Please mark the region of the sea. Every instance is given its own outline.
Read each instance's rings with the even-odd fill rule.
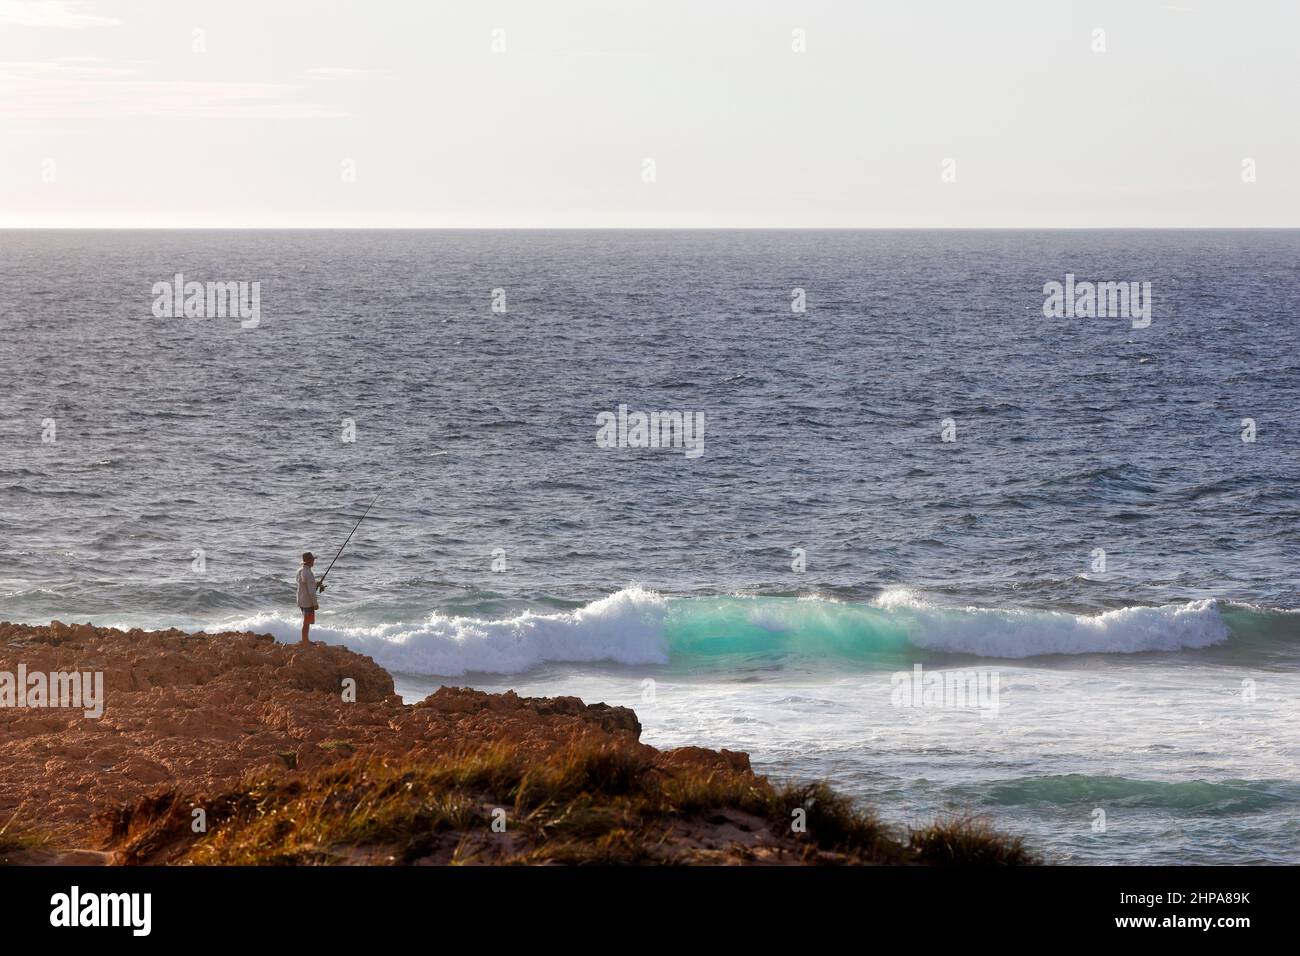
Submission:
[[[742,749],[774,781],[826,780],[899,828],[962,815],[987,820],[1058,864],[1298,864],[1300,845],[1300,231],[85,231],[0,231],[0,620],[263,632],[296,641],[295,575],[301,551],[315,551],[320,575],[367,506],[374,505],[329,573],[312,637],[374,657],[410,702],[448,684],[634,707],[647,744]]]

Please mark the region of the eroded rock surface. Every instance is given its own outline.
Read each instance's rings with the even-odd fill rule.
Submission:
[[[93,841],[95,812],[136,800],[164,785],[188,792],[211,791],[236,784],[249,772],[293,773],[360,755],[433,755],[505,740],[544,752],[581,736],[615,735],[636,742],[641,726],[631,709],[583,702],[574,697],[530,698],[446,686],[414,706],[396,696],[391,676],[369,658],[338,646],[279,644],[268,635],[249,633],[190,634],[180,631],[128,631],[54,622],[47,627],[0,623],[0,674],[70,672],[102,672],[104,684],[103,715],[88,719],[81,709],[0,707],[0,828],[10,822],[59,833],[72,842]],[[705,750],[680,759],[734,761]],[[355,683],[355,703],[343,699],[347,679]]]

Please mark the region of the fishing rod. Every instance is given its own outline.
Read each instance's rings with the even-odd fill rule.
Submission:
[[[339,557],[355,532],[369,512],[380,495],[377,494],[342,544],[329,566],[319,580],[318,585],[323,585],[325,579]]]

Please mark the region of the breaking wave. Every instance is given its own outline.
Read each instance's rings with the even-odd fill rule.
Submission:
[[[633,586],[570,611],[526,612],[496,619],[432,613],[420,622],[354,626],[322,613],[312,637],[368,654],[389,671],[434,676],[457,676],[469,673],[520,673],[544,664],[608,662],[629,665],[725,666],[731,662],[795,659],[851,664],[890,663],[919,651],[1001,658],[1200,649],[1234,640],[1289,640],[1300,631],[1300,615],[1203,600],[1182,604],[1128,607],[1091,615],[1055,611],[938,607],[903,591],[890,591],[870,603],[847,603],[819,598],[721,596],[713,597],[669,597]],[[207,628],[268,631],[285,642],[298,639],[299,620],[265,615],[228,621]]]

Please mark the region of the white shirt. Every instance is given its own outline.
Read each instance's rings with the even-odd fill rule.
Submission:
[[[313,608],[317,606],[316,596],[316,582],[312,569],[305,565],[301,565],[297,575],[297,604],[299,608]]]

